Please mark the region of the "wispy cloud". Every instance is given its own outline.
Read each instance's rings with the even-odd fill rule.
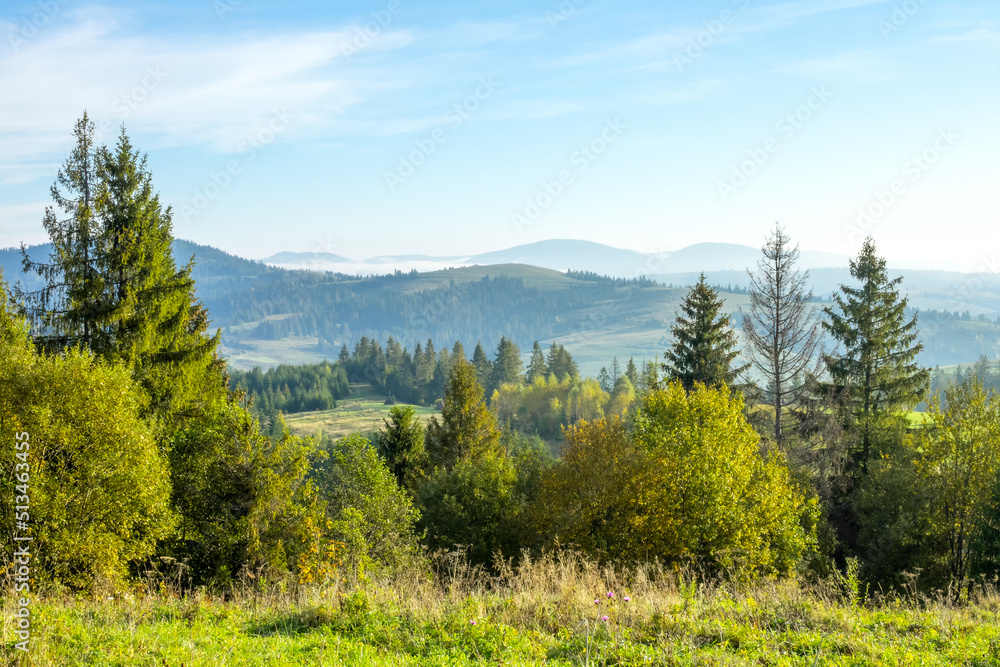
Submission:
[[[13,91],[0,98],[0,179],[8,183],[19,178],[31,178],[52,151],[65,146],[74,119],[86,108],[98,124],[109,130],[124,121],[140,123],[145,134],[154,136],[161,145],[207,145],[219,151],[233,151],[248,134],[258,131],[278,109],[298,117],[297,130],[336,121],[338,115],[384,90],[409,85],[379,66],[379,54],[408,46],[414,39],[408,30],[387,30],[373,38],[362,53],[347,61],[345,49],[357,35],[349,28],[263,35],[249,34],[223,39],[153,35],[134,36],[104,11],[77,11],[66,24],[44,31],[17,51],[0,51],[0,90]],[[394,69],[405,77],[405,67]]]

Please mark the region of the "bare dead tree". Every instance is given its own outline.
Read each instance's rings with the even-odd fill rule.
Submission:
[[[813,295],[807,284],[808,272],[797,271],[795,267],[799,254],[798,246],[791,247],[789,238],[782,227],[776,223],[774,232],[770,234],[762,248],[763,257],[758,263],[756,273],[747,270],[751,281],[749,314],[744,312],[743,329],[747,342],[745,353],[755,368],[760,371],[769,385],[767,392],[775,411],[774,435],[777,445],[782,443],[782,409],[797,404],[803,392],[802,374],[819,364],[817,352],[822,339],[821,316],[817,308],[809,304]]]

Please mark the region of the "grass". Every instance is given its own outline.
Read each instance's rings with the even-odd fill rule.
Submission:
[[[336,439],[355,433],[369,433],[384,427],[383,418],[387,418],[392,407],[400,406],[405,404],[385,405],[385,397],[371,394],[369,385],[352,385],[352,396],[338,401],[338,407],[331,410],[289,414],[285,416],[286,423],[294,435],[313,436],[320,431]],[[433,414],[439,414],[435,409],[422,406],[412,406],[425,425]]]
[[[40,665],[463,665],[471,664],[558,665],[1000,665],[1000,594],[989,588],[964,605],[922,597],[886,597],[863,604],[844,602],[835,584],[808,586],[794,582],[761,582],[752,585],[716,584],[695,580],[687,573],[650,566],[627,570],[604,568],[569,555],[530,561],[490,578],[453,555],[437,557],[433,576],[418,571],[390,579],[298,589],[275,587],[260,595],[247,591],[226,600],[199,591],[184,598],[165,585],[85,599],[53,596],[32,605],[34,634],[29,655],[14,651],[11,627],[13,599],[5,598],[2,655],[7,664]]]

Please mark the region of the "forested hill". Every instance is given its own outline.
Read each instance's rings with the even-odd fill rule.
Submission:
[[[334,274],[280,269],[186,241],[174,241],[174,256],[179,265],[194,256],[197,294],[209,309],[213,328],[222,328],[224,350],[235,367],[312,362],[335,357],[342,343],[351,346],[363,336],[385,342],[390,336],[410,346],[423,341],[481,343],[490,350],[504,334],[526,351],[534,340],[563,343],[577,359],[584,375],[593,375],[613,357],[658,358],[669,343],[669,330],[686,287],[669,287],[647,280],[608,279],[583,271],[567,273],[520,264],[465,267],[424,273],[413,272],[363,278]],[[972,363],[982,355],[995,360],[1000,352],[1000,328],[993,314],[983,318],[942,310],[922,312],[920,322],[925,349],[919,361],[926,366]],[[11,283],[23,277],[19,252],[15,249],[0,250],[0,264]],[[918,306],[937,272],[906,271],[903,280],[919,287],[910,304]],[[998,295],[978,284],[976,291],[966,291],[973,314],[998,301]],[[736,312],[748,299],[743,289],[723,290],[728,312]],[[48,245],[28,248],[34,259],[48,257]],[[941,301],[926,299],[931,309]]]

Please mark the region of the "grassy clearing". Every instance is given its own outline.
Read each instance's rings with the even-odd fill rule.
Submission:
[[[255,595],[246,592],[226,601],[199,592],[184,598],[173,595],[170,588],[84,600],[54,597],[33,606],[34,637],[27,657],[13,650],[11,597],[4,601],[3,657],[8,664],[43,665],[460,665],[472,664],[557,665],[1000,665],[1000,595],[991,588],[962,606],[924,598],[886,598],[863,605],[844,603],[834,586],[807,587],[790,581],[720,586],[697,581],[684,574],[652,567],[620,572],[566,557],[546,558],[490,578],[456,560],[438,559],[436,577],[418,573],[350,588],[343,584]]]
[[[288,414],[285,418],[287,425],[294,435],[313,436],[320,431],[336,439],[355,433],[368,433],[382,428],[393,405],[385,405],[385,397],[371,394],[369,385],[352,385],[352,396],[338,401],[338,407],[332,410]],[[439,413],[435,409],[421,406],[412,406],[418,416],[426,424],[431,416]]]

